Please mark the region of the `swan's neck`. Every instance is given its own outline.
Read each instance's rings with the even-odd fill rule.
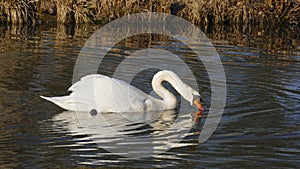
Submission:
[[[165,81],[169,82],[177,91],[178,93],[182,95],[182,85],[183,83],[179,77],[174,73],[170,71],[161,71],[157,73],[156,73],[153,78],[152,81],[152,85],[153,89],[156,93],[156,94],[162,98],[164,103],[165,109],[172,109],[176,108],[177,102],[176,97],[168,90],[162,85],[162,82]]]

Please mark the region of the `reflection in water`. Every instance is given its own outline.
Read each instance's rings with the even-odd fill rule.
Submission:
[[[172,148],[191,145],[196,145],[198,144],[196,140],[199,136],[194,133],[189,133],[193,123],[190,112],[183,115],[182,114],[179,121],[177,115],[179,113],[174,110],[167,110],[169,111],[157,112],[147,112],[133,113],[129,112],[125,113],[99,113],[97,114],[89,112],[76,112],[66,111],[53,117],[53,123],[54,130],[62,130],[60,129],[55,129],[63,123],[65,128],[73,135],[88,135],[83,138],[97,144],[99,148],[104,149],[114,154],[132,158],[152,157],[165,152]],[[179,142],[186,136],[193,137],[194,141],[190,140],[189,142]],[[177,125],[181,126],[179,131],[177,127],[173,127]]]

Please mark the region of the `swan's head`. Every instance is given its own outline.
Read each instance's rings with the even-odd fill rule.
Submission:
[[[194,101],[199,100],[200,102],[200,96],[199,92],[195,90],[189,86],[185,84],[182,86],[182,90],[181,94],[183,98],[189,102],[190,102],[191,105],[193,105]]]
[[[199,109],[202,113],[204,110],[204,108],[200,102],[201,98],[201,97],[198,91],[195,90],[188,86],[187,85],[186,93],[182,95],[186,100],[190,102],[191,105],[193,105],[193,102],[195,104],[198,109],[199,107]]]

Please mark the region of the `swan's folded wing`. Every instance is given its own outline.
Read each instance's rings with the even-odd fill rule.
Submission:
[[[69,91],[73,91],[80,87],[90,85],[88,84],[94,83],[95,79],[103,79],[101,78],[106,79],[104,78],[109,79],[110,77],[104,75],[96,74],[90,74],[92,75],[88,75],[81,78],[80,81],[77,82],[72,85],[68,90]]]
[[[73,101],[75,105],[81,109],[82,105],[84,108],[88,107],[88,109],[95,109],[102,112],[130,112],[143,111],[147,109],[145,102],[149,96],[139,89],[121,80],[115,79],[103,75],[93,74],[84,77],[79,81],[73,84],[69,89],[69,91],[72,91],[71,95],[74,99]]]

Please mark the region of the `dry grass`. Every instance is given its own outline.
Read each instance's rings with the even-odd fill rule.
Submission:
[[[142,1],[134,0],[93,0],[96,4],[96,19],[100,20],[105,19],[112,20],[128,14],[147,11],[158,12],[171,13],[184,18],[196,24],[200,24],[207,25],[213,23],[249,24],[272,24],[280,22],[286,22],[294,24],[300,24],[300,1],[286,0],[252,0],[248,1],[240,0],[177,0],[140,0]]]
[[[208,25],[217,23],[230,24],[240,24],[244,25],[259,24],[272,24],[283,23],[300,24],[300,0],[50,0],[49,2],[45,0],[0,0],[0,20],[5,20],[9,23],[30,23],[36,21],[36,11],[43,11],[41,15],[56,14],[57,18],[57,22],[66,23],[85,23],[100,20],[112,20],[129,14],[147,11],[169,13],[182,17],[196,24]],[[53,4],[57,4],[55,10]]]
[[[36,0],[1,0],[0,3],[0,14],[2,14],[2,18],[4,17],[6,22],[8,23],[17,24],[21,24],[21,25],[25,23],[28,24],[35,24],[37,20],[36,9]]]

